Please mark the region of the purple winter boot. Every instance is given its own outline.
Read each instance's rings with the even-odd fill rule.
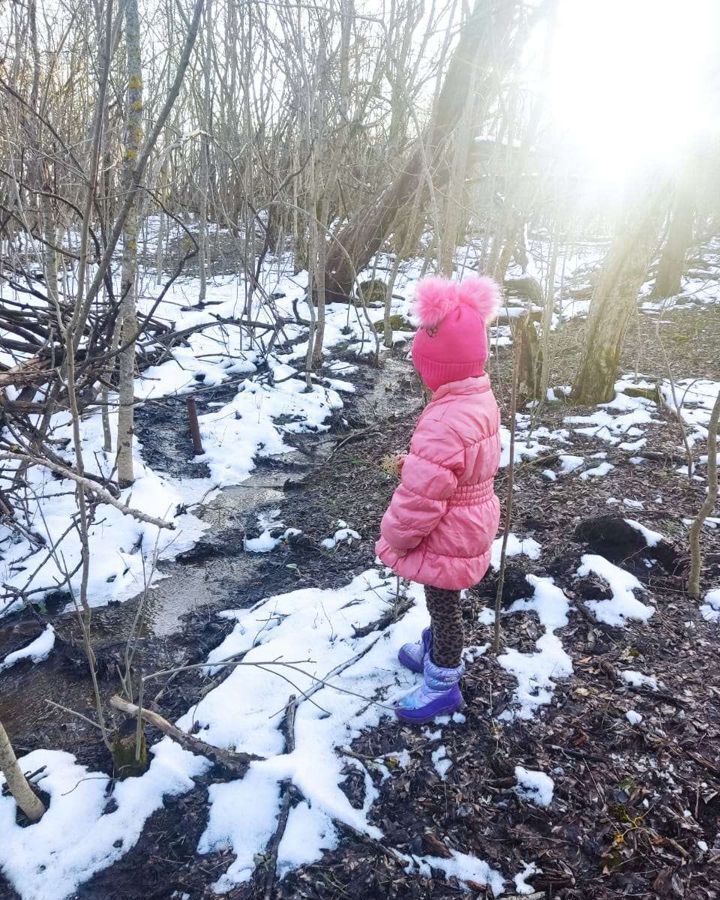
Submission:
[[[424,662],[429,655],[432,644],[432,632],[430,627],[423,630],[420,641],[415,643],[407,643],[402,646],[398,653],[398,659],[402,665],[414,672],[419,673],[423,672]]]
[[[466,669],[462,663],[456,668],[443,668],[434,664],[429,655],[425,658],[423,684],[401,699],[395,707],[396,716],[402,721],[413,723],[424,723],[440,715],[451,715],[465,704],[458,684]]]

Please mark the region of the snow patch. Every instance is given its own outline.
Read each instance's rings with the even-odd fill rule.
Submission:
[[[581,480],[588,480],[591,478],[598,478],[603,477],[616,467],[612,464],[607,462],[603,462],[595,467],[584,471],[580,475]]]
[[[598,621],[614,626],[625,626],[629,620],[648,621],[655,612],[654,608],[644,604],[635,598],[633,591],[644,589],[636,577],[596,554],[587,554],[582,556],[582,564],[577,571],[578,576],[585,577],[593,573],[607,582],[613,595],[611,599],[586,601],[586,605]]]
[[[333,536],[326,538],[321,542],[321,546],[325,549],[330,550],[334,549],[337,545],[345,543],[352,546],[353,541],[361,541],[361,535],[356,531],[348,527],[346,522],[339,520],[337,523],[337,529]]]
[[[528,801],[539,807],[548,807],[552,802],[554,790],[554,781],[546,774],[541,771],[529,770],[521,766],[515,766],[515,776],[517,780],[515,791],[520,798]]]
[[[569,602],[560,588],[555,585],[552,579],[528,575],[527,579],[534,588],[532,599],[517,600],[508,610],[509,614],[522,611],[535,612],[545,632],[536,642],[536,653],[522,653],[512,648],[498,658],[498,663],[518,680],[518,686],[513,697],[513,710],[506,710],[499,718],[506,720],[532,718],[540,706],[551,704],[554,692],[556,679],[569,677],[573,672],[572,662],[555,631],[568,624]]]
[[[524,555],[533,560],[539,559],[542,549],[540,544],[532,538],[519,539],[514,533],[509,533],[507,543],[506,556],[509,557],[520,555]],[[501,560],[503,537],[499,537],[493,541],[491,552],[491,565],[495,570],[499,569]]]
[[[379,840],[383,834],[368,821],[369,810],[378,793],[365,769],[366,791],[364,808],[356,810],[339,787],[347,760],[341,752],[358,735],[391,713],[391,705],[415,684],[411,674],[398,669],[396,658],[401,645],[415,638],[423,625],[426,614],[419,585],[411,588],[417,604],[392,627],[357,637],[357,631],[380,619],[395,599],[395,578],[382,578],[374,568],[360,575],[344,588],[327,590],[305,589],[269,598],[249,610],[237,610],[234,631],[207,657],[215,672],[229,656],[237,663],[227,677],[177,723],[183,729],[197,728],[202,739],[222,748],[240,748],[267,758],[254,763],[243,781],[217,786],[211,794],[208,826],[199,846],[204,852],[221,846],[231,850],[236,858],[214,888],[225,891],[250,879],[256,854],[262,853],[275,826],[282,782],[291,782],[306,801],[296,833],[306,832],[305,845],[291,840],[292,852],[278,862],[287,872],[301,856],[303,863],[319,859],[324,849],[335,846],[339,838],[334,822],[342,822]],[[295,749],[288,754],[282,729],[283,715],[292,694],[300,698],[295,717]]]
[[[642,534],[645,539],[647,546],[652,548],[656,546],[661,542],[665,540],[664,536],[660,533],[652,530],[644,526],[635,520],[631,519],[625,519],[626,524],[630,525],[634,529]]]
[[[432,762],[437,773],[441,780],[445,780],[447,773],[452,766],[452,760],[448,757],[445,745],[440,745],[431,755]]]
[[[40,635],[30,643],[24,647],[7,655],[0,664],[0,672],[10,668],[20,661],[25,659],[29,659],[34,663],[38,663],[45,660],[50,654],[55,644],[55,631],[52,625],[48,624]]]
[[[647,676],[635,670],[624,670],[621,674],[622,679],[629,685],[634,688],[639,689],[643,687],[647,687],[654,691],[658,690],[658,684],[655,676]]]
[[[533,862],[528,864],[522,863],[526,866],[523,871],[514,877],[515,888],[517,893],[521,895],[533,894],[535,890],[532,885],[527,883],[527,879],[537,874],[541,874],[542,870],[537,867]]]
[[[701,614],[705,620],[713,623],[720,622],[720,588],[709,591],[705,596],[705,603],[700,606],[700,610]]]
[[[16,824],[16,809],[13,797],[0,795],[0,869],[25,900],[64,900],[96,872],[112,864],[136,844],[148,817],[163,805],[163,797],[186,793],[194,785],[193,778],[203,773],[209,766],[208,762],[183,750],[165,737],[152,749],[153,757],[149,770],[142,776],[115,783],[112,793],[114,808],[108,812],[109,777],[104,773],[91,771],[76,762],[75,757],[63,751],[35,750],[20,759],[24,772],[44,771],[36,781],[41,789],[50,795],[50,804],[43,818],[31,827],[23,828]],[[4,784],[4,777],[0,774],[0,784]]]
[[[406,859],[408,863],[406,870],[409,874],[415,872],[426,878],[431,878],[434,870],[441,870],[447,878],[455,878],[461,883],[470,882],[489,886],[495,896],[499,896],[503,891],[505,882],[500,873],[494,869],[486,862],[470,855],[451,850],[451,858],[431,856],[412,856],[400,854],[401,858]],[[470,890],[469,886],[464,889]]]

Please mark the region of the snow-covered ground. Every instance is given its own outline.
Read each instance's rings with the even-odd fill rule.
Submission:
[[[243,326],[223,321],[242,318],[245,302],[243,279],[230,276],[213,280],[208,290],[208,306],[197,308],[198,279],[186,278],[175,282],[154,315],[177,331],[202,327],[170,351],[168,360],[144,370],[136,380],[135,395],[139,400],[156,401],[234,380],[238,384],[234,397],[198,417],[204,452],[194,460],[209,469],[209,477],[176,479],[147,465],[142,444],[135,440],[135,484],[120,495],[120,503],[168,524],[168,529],[136,519],[105,503],[99,503],[89,533],[92,566],[87,596],[92,607],[132,597],[159,577],[154,565],[158,560],[171,559],[196,543],[206,526],[188,510],[223,487],[241,482],[253,471],[256,459],[293,452],[284,435],[327,430],[343,405],[342,394],[355,389],[342,375],[352,373],[352,364],[331,360],[332,350],[341,344],[350,355],[367,356],[376,353],[376,337],[358,308],[347,304],[328,305],[325,338],[328,374],[319,378],[309,393],[302,371],[307,350],[306,328],[295,324],[284,324],[278,350],[268,353],[266,343]],[[6,589],[0,601],[0,616],[17,608],[23,595],[37,599],[56,590],[79,591],[81,543],[77,522],[74,483],[43,467],[33,465],[26,474],[24,538],[14,529],[0,523],[0,578]],[[294,277],[288,257],[269,261],[263,271],[264,295],[274,295],[272,311],[258,292],[248,318],[272,326],[278,317],[291,321],[294,301],[302,303],[307,283],[307,272]],[[81,424],[82,451],[86,472],[111,478],[116,454],[104,452],[101,412],[86,414]],[[51,421],[51,434],[60,456],[73,468],[75,455],[70,415],[58,412]],[[410,265],[397,279],[396,290],[404,292],[394,303],[396,311],[407,314],[413,285],[419,274],[419,265]],[[9,487],[20,466],[19,460],[0,469],[0,487]],[[140,313],[151,311],[154,296],[146,293],[140,303]],[[372,310],[373,322],[382,317],[382,311]],[[109,418],[113,433],[116,419],[114,411]],[[111,409],[118,399],[110,396]]]
[[[250,609],[225,608],[219,615],[235,624],[231,633],[207,655],[207,675],[228,674],[176,723],[216,747],[257,754],[244,778],[210,787],[207,823],[197,848],[201,855],[227,849],[234,859],[213,886],[221,894],[249,880],[276,829],[285,791],[293,789],[295,799],[277,852],[280,878],[337,846],[343,825],[378,841],[385,837],[370,815],[379,793],[366,765],[347,750],[353,740],[391,714],[392,703],[416,681],[395,662],[400,645],[415,638],[427,620],[420,588],[407,587],[415,604],[390,627],[372,627],[397,603],[396,580],[385,570],[372,567],[337,590],[308,589],[267,597]],[[155,315],[178,330],[204,326],[136,380],[136,396],[155,401],[232,381],[233,396],[199,417],[208,475],[179,479],[151,469],[139,442],[135,446],[136,483],[121,494],[120,502],[174,527],[142,522],[107,503],[98,503],[90,531],[91,565],[88,595],[92,606],[130,598],[159,577],[154,564],[194,545],[207,526],[192,510],[218,490],[247,479],[258,459],[291,452],[286,436],[328,430],[352,391],[353,362],[332,359],[339,346],[346,356],[366,357],[376,352],[377,342],[360,309],[340,304],[328,306],[325,342],[327,362],[308,392],[303,372],[308,336],[302,325],[285,324],[274,350],[236,321],[246,309],[245,282],[227,275],[210,283],[206,307],[197,308],[198,280],[189,277],[175,283]],[[47,814],[33,827],[19,827],[12,798],[0,795],[0,868],[24,900],[63,900],[98,871],[111,865],[136,844],[148,819],[168,798],[189,792],[210,764],[165,738],[151,748],[152,762],[145,775],[112,785],[106,773],[89,771],[70,754],[49,748],[32,751],[21,762],[52,800]],[[550,459],[542,472],[548,480],[575,479],[588,486],[617,476],[607,453],[621,453],[640,466],[649,429],[658,426],[657,406],[649,399],[627,395],[628,386],[654,386],[640,377],[618,382],[615,399],[583,415],[570,416],[555,430],[537,425],[532,408],[518,414],[515,462]],[[27,537],[0,525],[0,578],[5,586],[0,616],[17,608],[23,591],[37,597],[56,589],[78,590],[80,550],[73,484],[36,465],[26,474]],[[487,646],[469,648],[465,658],[479,665],[498,665],[514,679],[509,707],[499,716],[498,728],[545,715],[574,671],[574,662],[562,637],[575,603],[551,577],[530,575],[528,596],[514,602],[503,615],[532,623],[541,632],[529,653],[510,646],[494,661],[486,658]],[[577,572],[578,579],[594,577],[608,586],[612,598],[584,601],[596,621],[618,627],[649,620],[656,611],[636,577],[596,554],[587,554]],[[502,891],[530,892],[527,880],[540,869],[533,861],[503,871],[457,849],[447,858],[407,855],[390,849],[411,874],[434,871]],[[273,297],[274,313],[257,296],[247,313],[252,320],[273,324],[277,315],[291,321],[296,301],[302,314],[307,275],[293,275],[288,257],[267,261],[260,276],[264,295]],[[678,405],[693,443],[706,437],[709,413],[720,383],[680,381],[660,386],[667,401]],[[84,417],[80,432],[87,471],[109,477],[115,457],[102,451],[102,423],[98,412]],[[515,793],[522,802],[551,808],[556,784],[547,773],[517,765]],[[246,541],[246,551],[270,553],[291,532],[272,510],[257,522],[260,536]],[[49,624],[38,639],[0,661],[0,673],[26,659],[39,663],[52,652],[56,635]],[[394,289],[393,313],[407,317],[420,262],[402,268]],[[427,738],[436,744],[431,761],[439,778],[446,779],[454,766],[440,724]],[[59,412],[51,424],[59,455],[71,464],[74,459],[70,418]],[[570,274],[597,263],[597,246],[580,248],[556,276],[559,291]],[[365,783],[365,804],[357,810],[339,787],[348,766],[357,770]],[[507,554],[537,561],[543,548],[533,537],[514,533],[508,536]],[[643,503],[623,497],[616,502],[633,511],[629,522],[651,546],[663,537],[642,523]],[[619,676],[630,689],[658,689],[654,675],[627,669]],[[361,537],[340,519],[324,542],[326,550]],[[720,590],[708,591],[700,613],[711,622],[720,620]],[[403,760],[376,759],[390,778]],[[503,466],[509,464],[509,432],[503,428]],[[510,335],[498,327],[494,344],[507,345]],[[502,541],[494,544],[492,566],[499,566]],[[643,716],[629,709],[626,721],[639,726]],[[494,614],[486,608],[479,620],[489,625]],[[149,294],[141,303],[146,312],[153,303]],[[0,481],[15,475],[6,467]],[[452,727],[465,727],[462,714]],[[149,234],[147,252],[156,252]],[[383,314],[371,309],[373,322]]]
[[[392,713],[392,703],[415,683],[416,677],[396,665],[400,645],[416,637],[426,618],[420,586],[411,587],[414,605],[396,624],[382,630],[369,628],[397,602],[395,577],[374,568],[356,577],[342,590],[303,590],[268,598],[249,610],[227,610],[223,615],[236,621],[233,631],[208,657],[208,675],[231,665],[231,674],[176,723],[212,745],[259,755],[243,779],[211,786],[207,826],[197,847],[200,854],[229,848],[235,859],[213,886],[221,894],[248,880],[276,829],[282,794],[292,785],[301,801],[291,809],[278,854],[278,876],[320,859],[324,851],[337,847],[339,823],[379,840],[383,833],[367,819],[378,793],[368,772],[354,756],[343,754],[355,737]],[[165,738],[152,748],[153,760],[146,774],[114,785],[112,809],[108,808],[108,776],[77,764],[69,753],[38,749],[22,759],[23,768],[42,771],[36,782],[52,799],[47,813],[37,825],[27,829],[16,824],[14,800],[0,796],[0,867],[24,899],[62,900],[100,869],[110,865],[135,845],[149,816],[162,805],[164,797],[188,792],[209,763]],[[503,877],[480,859],[457,853],[449,860],[403,856],[409,870],[422,871],[429,866],[502,890]],[[358,768],[365,775],[366,799],[362,809],[354,808],[339,786],[346,765]],[[287,735],[287,709],[294,705],[292,736]]]
[[[284,435],[327,430],[343,406],[343,394],[354,392],[353,384],[342,377],[353,373],[353,364],[331,358],[339,346],[350,356],[369,357],[382,350],[371,325],[382,318],[382,310],[368,309],[370,325],[362,309],[349,304],[328,304],[324,340],[326,364],[308,393],[303,372],[307,347],[307,328],[295,322],[295,307],[306,317],[307,272],[293,274],[291,256],[269,257],[261,269],[260,288],[250,300],[245,278],[228,275],[212,279],[205,304],[198,307],[199,280],[184,276],[174,282],[156,309],[156,274],[148,270],[141,279],[139,309],[177,332],[197,329],[170,349],[165,360],[144,370],[136,380],[135,395],[140,401],[158,401],[230,382],[238,387],[233,397],[198,417],[204,452],[194,460],[208,468],[210,477],[176,479],[147,465],[141,443],[135,440],[135,484],[120,495],[120,503],[167,523],[168,528],[140,521],[105,503],[99,503],[88,534],[93,562],[87,596],[91,607],[126,599],[160,578],[155,563],[175,557],[196,542],[206,526],[190,512],[202,497],[207,501],[217,489],[243,481],[252,471],[257,459],[291,452]],[[39,601],[47,592],[66,591],[77,594],[80,581],[81,538],[77,525],[74,483],[39,465],[29,468],[25,493],[24,537],[16,530],[0,523],[0,578],[6,589],[0,601],[0,616],[18,608],[24,595]],[[112,477],[116,454],[104,451],[101,415],[98,409],[82,418],[81,439],[85,469],[91,474]],[[420,260],[402,264],[393,287],[392,313],[409,319],[414,285],[424,270]],[[59,456],[72,468],[75,457],[71,418],[66,412],[52,417],[51,432]],[[534,458],[548,446],[542,440],[563,442],[563,433],[546,434],[538,428],[528,442],[520,435],[516,448],[516,459]],[[598,253],[585,245],[570,251],[566,272],[597,263]],[[152,256],[157,250],[159,220],[151,217],[144,225],[143,250]],[[243,318],[274,328],[279,318],[283,323],[273,349],[268,351],[269,331],[252,331],[240,322]],[[381,254],[367,274],[387,282],[392,262]],[[21,464],[18,460],[0,468],[0,488],[10,486]],[[497,326],[491,334],[494,351],[510,343],[508,326]],[[504,465],[508,462],[509,431],[503,429]],[[622,418],[615,428],[635,434]],[[398,331],[396,342],[407,341],[412,333]],[[644,416],[635,409],[627,419],[641,420]],[[468,255],[459,250],[458,261],[468,263]],[[115,414],[111,411],[110,426],[114,433]],[[522,427],[531,419],[518,417]],[[111,410],[118,398],[110,395]]]

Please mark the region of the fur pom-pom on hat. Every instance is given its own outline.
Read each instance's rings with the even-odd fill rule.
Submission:
[[[458,285],[459,302],[477,311],[487,323],[492,321],[496,318],[500,303],[500,294],[499,289],[495,281],[488,277],[469,277]]]
[[[454,307],[466,307],[478,313],[487,322],[495,318],[499,304],[499,291],[495,281],[486,277],[470,277],[459,283],[435,276],[424,279],[418,284],[414,307],[414,312],[424,328],[437,326]]]
[[[484,277],[470,277],[459,283],[438,277],[429,277],[418,284],[414,308],[414,313],[421,323],[413,341],[412,354],[415,365],[426,385],[435,392],[442,384],[483,375],[488,352],[487,325],[495,317],[499,304],[499,289],[492,279]]]

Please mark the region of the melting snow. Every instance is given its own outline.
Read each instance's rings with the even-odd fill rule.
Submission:
[[[705,596],[705,603],[700,606],[700,610],[701,614],[706,621],[715,622],[720,622],[720,588],[709,591]]]
[[[554,781],[546,774],[541,771],[529,770],[521,766],[515,766],[515,775],[517,782],[515,790],[519,797],[541,807],[548,807],[552,802],[554,790]]]
[[[536,874],[540,874],[542,870],[537,867],[534,863],[527,864],[523,863],[525,866],[524,871],[514,876],[515,889],[519,895],[533,894],[535,890],[532,885],[527,883],[527,879]]]
[[[406,871],[411,872],[415,871],[427,878],[432,877],[433,870],[440,870],[448,877],[456,877],[461,883],[470,881],[482,885],[488,885],[496,897],[502,893],[504,886],[504,880],[500,873],[490,867],[488,863],[473,856],[455,851],[450,849],[452,856],[448,858],[429,856],[411,856],[403,854],[398,854],[409,862]]]
[[[337,529],[332,537],[328,537],[321,542],[322,547],[329,550],[333,549],[339,544],[346,543],[351,545],[354,540],[358,541],[362,538],[358,532],[348,527],[346,522],[339,520],[337,523]]]
[[[707,439],[707,429],[713,405],[720,390],[720,382],[703,379],[680,379],[675,384],[675,397],[680,408],[680,414],[682,418],[689,427],[688,437],[691,444]],[[670,407],[675,409],[672,386],[669,382],[665,382],[660,386],[663,396]]]
[[[584,465],[585,461],[583,457],[567,454],[563,454],[559,456],[561,464],[560,474],[569,474],[576,470]]]
[[[630,620],[646,621],[654,614],[655,609],[642,603],[634,597],[634,591],[644,589],[636,577],[608,561],[604,557],[594,554],[587,554],[582,556],[582,564],[576,573],[581,577],[586,577],[593,573],[607,582],[613,595],[611,599],[586,601],[586,605],[593,613],[598,621],[614,626],[623,626]]]
[[[603,462],[591,469],[586,470],[579,475],[582,480],[587,480],[591,478],[599,478],[606,475],[615,468],[613,464],[607,462]]]
[[[660,533],[647,528],[637,521],[630,519],[625,519],[625,522],[634,529],[642,534],[646,542],[648,547],[654,547],[664,540],[664,536]]]
[[[413,686],[415,678],[397,667],[397,650],[423,628],[426,614],[419,587],[412,588],[417,603],[397,624],[356,638],[356,631],[380,618],[395,600],[395,579],[383,579],[377,570],[370,570],[339,590],[303,590],[269,598],[250,610],[228,611],[224,618],[235,618],[235,629],[208,658],[216,671],[228,657],[242,662],[179,721],[179,728],[199,728],[199,738],[218,746],[258,753],[268,759],[253,763],[243,780],[212,786],[208,824],[199,846],[203,852],[222,846],[232,849],[235,859],[216,886],[223,891],[248,879],[257,853],[263,853],[275,827],[282,782],[292,782],[306,800],[292,809],[278,859],[279,872],[319,859],[324,849],[335,846],[338,836],[334,821],[341,821],[378,839],[382,833],[368,821],[368,812],[378,793],[366,771],[366,804],[359,810],[353,808],[339,786],[347,762],[340,749],[389,713],[390,704]],[[186,752],[166,738],[152,748],[153,760],[147,773],[114,786],[115,811],[105,813],[108,777],[77,764],[69,753],[37,750],[20,760],[26,772],[46,766],[41,785],[53,798],[47,815],[30,829],[15,824],[15,804],[11,797],[0,796],[0,867],[25,897],[41,900],[62,900],[97,871],[111,864],[137,842],[146,819],[163,804],[163,797],[191,790],[194,777],[207,770],[208,761]],[[295,723],[296,750],[287,754],[282,729],[283,713],[292,694],[300,698]]]
[[[621,674],[622,679],[628,684],[633,687],[636,688],[648,687],[653,690],[657,690],[658,686],[656,678],[653,676],[647,676],[635,670],[624,670]]]
[[[55,632],[52,625],[48,624],[40,635],[30,643],[24,647],[7,655],[4,660],[0,663],[0,672],[10,668],[18,662],[25,659],[29,659],[34,663],[38,663],[46,659],[53,649],[55,642]]]
[[[452,760],[448,757],[445,745],[440,745],[432,754],[431,756],[434,767],[437,773],[442,780],[445,780],[447,773],[452,766]]]
[[[509,533],[508,538],[506,552],[507,557],[520,555],[524,555],[533,560],[538,559],[542,549],[540,544],[535,540],[531,538],[520,539],[513,533]],[[491,566],[496,569],[500,568],[503,538],[501,537],[493,541],[491,553]]]
[[[105,503],[98,504],[94,521],[89,528],[91,565],[88,592],[89,604],[95,606],[128,599],[144,589],[147,578],[158,580],[161,576],[153,567],[154,559],[171,559],[194,544],[208,526],[184,509],[197,501],[212,488],[205,478],[183,483],[149,468],[142,459],[142,445],[136,441],[134,462],[136,479],[132,487],[120,492],[120,502],[151,516],[174,522],[175,530],[163,529],[125,515],[118,509]],[[17,540],[14,532],[0,524],[0,581],[5,589],[0,598],[0,616],[17,608],[20,603],[13,591],[33,590],[39,595],[67,585],[68,577],[73,591],[79,591],[82,574],[78,566],[81,556],[81,542],[77,529],[68,527],[76,515],[74,485],[40,466],[32,466],[25,474],[28,497],[37,498],[29,503],[28,527],[44,537],[46,544]],[[86,471],[109,478],[114,468],[116,456],[99,450],[103,443],[101,416],[95,413],[81,421],[81,443],[84,451]],[[71,419],[66,413],[58,413],[51,419],[51,430],[58,443],[72,440]],[[60,453],[72,466],[73,446],[69,442]],[[6,465],[0,479],[13,478],[13,465]],[[48,551],[55,544],[56,552]]]
[[[44,771],[37,780],[41,789],[50,795],[51,802],[43,818],[31,827],[24,828],[16,825],[16,807],[12,796],[0,796],[0,864],[5,874],[25,900],[63,900],[96,872],[112,864],[136,844],[148,817],[163,805],[163,797],[185,793],[193,787],[192,779],[210,767],[206,760],[186,752],[166,737],[152,749],[153,760],[147,773],[140,778],[131,778],[115,784],[112,794],[114,809],[108,810],[109,776],[101,772],[92,772],[77,763],[72,755],[63,751],[36,750],[21,758],[22,769],[27,772]]]
[[[533,598],[516,601],[509,609],[509,613],[525,611],[535,612],[545,632],[536,642],[536,653],[523,653],[511,648],[498,658],[498,663],[517,678],[518,685],[513,698],[514,710],[507,710],[499,717],[507,721],[515,717],[523,719],[532,718],[539,707],[551,703],[555,687],[555,679],[569,677],[573,671],[571,659],[564,649],[560,639],[554,632],[568,623],[569,602],[560,588],[556,586],[551,578],[544,578],[528,575],[527,579],[534,588]]]

